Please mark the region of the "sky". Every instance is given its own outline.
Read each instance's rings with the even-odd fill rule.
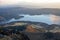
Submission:
[[[31,8],[29,7],[36,8],[60,8],[60,0],[0,0],[0,6],[4,6],[13,5],[18,5],[24,7],[28,7]]]

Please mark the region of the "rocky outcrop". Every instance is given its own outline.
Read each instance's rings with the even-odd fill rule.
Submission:
[[[38,32],[38,30],[34,28],[33,27],[32,25],[28,25],[26,29],[26,32]]]

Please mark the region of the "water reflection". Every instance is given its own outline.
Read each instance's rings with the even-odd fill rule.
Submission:
[[[49,24],[59,24],[60,22],[60,16],[53,15],[49,14],[51,15],[18,15],[20,16],[24,16],[24,18],[18,19],[17,20],[15,19],[10,20],[10,22],[13,21],[30,21],[37,22],[41,22]]]
[[[54,25],[55,22],[55,24],[59,24],[60,22],[60,16],[52,15],[50,15],[50,18]]]

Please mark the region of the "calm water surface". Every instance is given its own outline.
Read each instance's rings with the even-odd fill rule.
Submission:
[[[14,18],[9,21],[9,22],[16,21],[28,21],[37,22],[41,22],[49,24],[60,24],[60,16],[53,15],[49,14],[51,15],[18,15],[20,16],[24,16],[24,18],[18,19],[14,19]]]

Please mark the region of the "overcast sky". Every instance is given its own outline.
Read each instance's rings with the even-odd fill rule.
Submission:
[[[0,0],[0,6],[4,6],[11,5],[19,5],[25,7],[29,7],[42,8],[60,8],[60,0]]]

